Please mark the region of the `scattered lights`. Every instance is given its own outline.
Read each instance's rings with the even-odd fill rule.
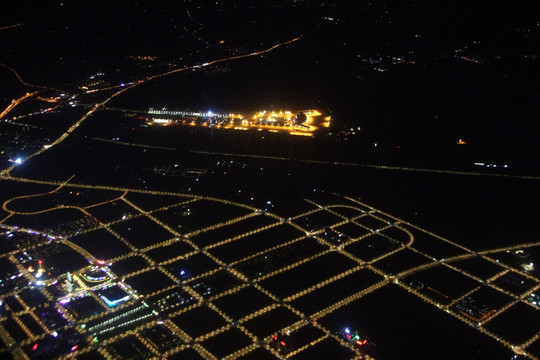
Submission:
[[[71,349],[70,351],[73,352],[77,350],[78,349],[78,345],[74,345]]]
[[[14,162],[14,163],[19,165],[22,164],[23,160],[21,157],[19,157],[15,159]]]
[[[280,341],[280,345],[282,346],[286,346],[286,343],[284,341]]]
[[[32,351],[33,351],[37,350],[38,346],[38,343],[35,343],[32,347]]]

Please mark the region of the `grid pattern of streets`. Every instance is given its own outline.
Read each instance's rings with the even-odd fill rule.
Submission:
[[[499,333],[489,325],[517,308],[537,310],[538,306],[529,301],[531,294],[540,289],[540,280],[526,271],[498,261],[492,255],[503,251],[516,252],[540,244],[532,243],[476,252],[348,197],[336,197],[336,203],[319,203],[306,198],[304,209],[287,218],[248,205],[215,198],[157,191],[145,191],[76,184],[13,179],[49,185],[51,191],[15,197],[3,203],[2,208],[7,215],[0,223],[3,242],[13,235],[35,239],[3,253],[0,258],[14,268],[6,282],[21,281],[19,285],[1,289],[2,306],[8,315],[0,317],[0,336],[3,348],[19,358],[39,358],[38,352],[60,333],[67,344],[57,355],[69,358],[86,355],[108,358],[176,358],[184,355],[212,359],[258,358],[260,351],[273,358],[301,359],[322,344],[351,359],[371,359],[368,348],[349,340],[339,329],[325,327],[320,320],[347,305],[386,286],[397,286],[529,358],[536,359],[526,348],[540,338],[540,328],[525,339],[516,340]],[[46,228],[32,229],[19,225],[21,220],[54,214],[63,211],[71,211],[85,218],[61,233]],[[84,265],[58,274],[50,271],[48,256],[58,251],[62,245],[65,253],[84,258]],[[453,293],[422,275],[441,268],[450,281],[468,281],[465,292]],[[487,289],[511,300],[479,310],[471,305],[476,294]],[[356,277],[370,279],[337,296],[318,296]],[[494,269],[487,275],[476,274],[459,265],[470,259],[481,260]],[[43,309],[44,303],[64,320],[50,321]],[[516,279],[527,288],[508,286]]]

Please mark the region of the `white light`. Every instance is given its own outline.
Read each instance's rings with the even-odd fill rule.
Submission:
[[[19,157],[13,161],[17,164],[22,164],[23,160],[21,157]]]

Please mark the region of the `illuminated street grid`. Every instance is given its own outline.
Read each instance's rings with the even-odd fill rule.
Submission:
[[[385,286],[398,286],[528,358],[537,358],[527,352],[527,347],[540,338],[539,332],[518,344],[488,329],[491,321],[516,308],[538,310],[530,295],[540,288],[540,280],[521,268],[513,268],[495,260],[492,254],[503,251],[519,254],[536,243],[475,252],[348,197],[336,197],[336,204],[320,204],[306,198],[312,209],[287,219],[248,205],[215,198],[167,192],[151,191],[11,178],[7,180],[52,185],[49,192],[16,197],[4,202],[1,207],[7,215],[1,222],[2,242],[15,235],[33,236],[40,245],[31,242],[22,248],[5,252],[0,258],[3,264],[10,263],[15,270],[5,282],[21,284],[2,294],[2,310],[11,310],[13,316],[0,318],[0,336],[7,351],[22,359],[34,357],[51,338],[72,328],[81,335],[63,336],[74,340],[59,354],[68,358],[97,351],[106,358],[129,357],[134,348],[141,356],[162,358],[194,351],[206,359],[236,359],[253,352],[267,351],[279,358],[294,358],[320,343],[331,342],[349,352],[352,359],[370,358],[364,351],[369,334],[355,334],[349,329],[336,330],[323,327],[319,320],[340,308]],[[10,221],[15,218],[50,215],[68,208],[92,219],[73,237],[18,227]],[[311,314],[300,311],[295,302],[346,279],[370,273],[376,280],[370,285],[353,289],[350,295],[338,299]],[[450,295],[437,288],[437,283],[425,284],[417,279],[435,269],[464,277],[473,284],[464,294]],[[84,259],[84,263],[74,271],[57,274],[47,267],[48,255],[57,251],[71,251],[71,257]],[[509,297],[511,301],[498,307],[466,312],[474,295],[487,289]],[[487,279],[463,271],[457,262],[467,259],[482,259],[495,269]],[[527,291],[517,294],[505,289],[498,280],[510,274],[528,281]],[[104,239],[122,254],[105,259],[96,257],[95,252],[109,250],[94,248],[85,239]],[[56,310],[64,320],[50,321],[37,298],[50,303],[53,314]],[[113,206],[118,210],[113,221],[103,210]],[[176,223],[190,219],[188,232]],[[295,347],[288,348],[285,339],[296,338]],[[99,203],[89,203],[87,194],[94,194]],[[30,259],[29,254],[45,254],[43,259]],[[442,258],[434,253],[441,250],[452,255]],[[42,209],[35,210],[36,199],[42,199]],[[361,339],[348,341],[349,332]],[[414,258],[406,269],[398,267]],[[106,214],[108,221],[100,221],[101,214]],[[390,261],[401,255],[405,261]],[[37,252],[41,248],[49,248],[48,252]],[[380,249],[371,253],[363,249]],[[206,225],[209,216],[214,222]],[[132,225],[137,233],[130,233]]]

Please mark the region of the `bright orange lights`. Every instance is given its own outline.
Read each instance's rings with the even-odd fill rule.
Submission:
[[[317,110],[306,110],[294,112],[288,110],[270,111],[264,110],[249,114],[227,113],[201,112],[169,111],[158,111],[151,109],[148,114],[171,115],[171,118],[146,118],[147,125],[159,125],[163,126],[188,124],[190,126],[198,126],[240,130],[256,129],[260,131],[265,130],[273,132],[279,132],[288,131],[291,135],[306,136],[313,136],[312,133],[320,128],[330,128],[331,116],[322,117],[322,113]]]

